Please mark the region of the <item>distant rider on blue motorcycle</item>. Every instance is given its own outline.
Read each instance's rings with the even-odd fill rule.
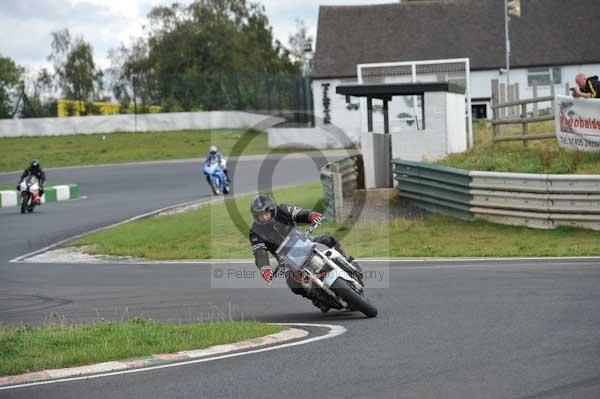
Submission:
[[[209,149],[209,153],[205,161],[205,165],[210,165],[216,161],[221,168],[227,180],[227,184],[231,182],[228,175],[228,171],[226,167],[226,161],[215,145],[211,145]],[[210,176],[206,176],[207,181],[210,185]]]

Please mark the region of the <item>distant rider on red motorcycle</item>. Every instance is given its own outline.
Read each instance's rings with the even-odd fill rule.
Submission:
[[[46,180],[46,176],[44,171],[42,169],[39,160],[33,159],[28,167],[26,168],[22,174],[18,184],[17,185],[17,191],[20,191],[20,182],[30,176],[35,176],[37,179],[40,187],[39,192],[40,199],[38,199],[38,202],[41,202],[41,197],[44,193],[43,186]]]

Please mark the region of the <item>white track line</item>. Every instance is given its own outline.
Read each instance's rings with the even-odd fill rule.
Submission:
[[[98,228],[67,238],[35,251],[30,252],[13,259],[9,262],[23,262],[24,259],[50,250],[56,247],[71,241],[73,241],[87,235],[116,227],[129,222],[144,218],[149,217],[162,212],[176,208],[190,205],[199,204],[204,205],[213,202],[217,202],[213,198],[202,201],[204,200],[189,201],[166,207],[145,213],[111,225]]]
[[[86,376],[68,378],[30,383],[15,385],[4,387],[0,387],[0,391],[34,386],[51,384],[106,377],[127,374],[138,373],[147,371],[188,365],[202,363],[234,357],[239,357],[256,353],[266,352],[284,348],[302,345],[322,340],[333,338],[342,334],[348,331],[344,327],[337,325],[302,323],[272,323],[279,325],[299,327],[312,327],[329,328],[330,330],[327,334],[320,336],[305,339],[298,341],[250,351],[230,354],[194,360],[137,369],[133,369]]]

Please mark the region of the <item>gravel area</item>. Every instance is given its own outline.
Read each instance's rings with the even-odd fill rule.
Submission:
[[[398,198],[396,189],[388,191],[381,191],[378,195],[374,196],[369,195],[367,198],[359,198],[355,204],[345,204],[344,211],[344,215],[349,215],[348,222],[353,223],[387,222],[395,218],[414,219],[422,219],[427,212],[413,205],[410,201]]]

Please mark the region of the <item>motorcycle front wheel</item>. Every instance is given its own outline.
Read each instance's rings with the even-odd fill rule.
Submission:
[[[28,205],[30,200],[30,193],[28,192],[23,192],[21,200],[22,200],[21,205],[21,213],[24,214],[25,214],[28,209]]]
[[[214,195],[219,195],[220,193],[219,187],[219,183],[218,179],[211,179],[211,188]]]
[[[376,308],[357,292],[349,286],[349,282],[339,277],[330,287],[335,293],[337,295],[347,303],[350,309],[362,312],[365,316],[369,318],[377,316],[378,312]]]

